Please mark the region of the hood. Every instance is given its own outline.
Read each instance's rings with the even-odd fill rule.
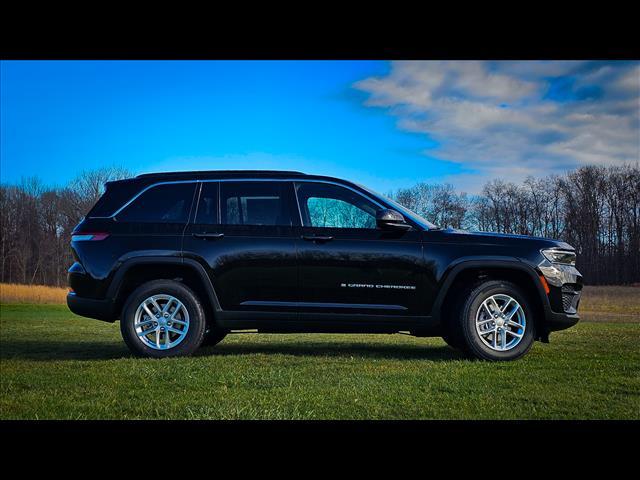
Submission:
[[[479,232],[448,228],[441,231],[446,236],[453,241],[459,240],[465,243],[476,243],[498,245],[512,245],[526,243],[534,244],[540,248],[548,248],[552,247],[571,250],[575,250],[572,246],[565,242],[558,240],[541,237],[530,236],[526,235],[489,232]]]

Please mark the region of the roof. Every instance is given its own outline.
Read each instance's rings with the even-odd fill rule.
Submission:
[[[183,171],[148,173],[139,175],[135,177],[107,182],[106,186],[117,184],[122,187],[128,188],[134,190],[144,186],[170,181],[209,180],[236,178],[240,179],[253,178],[278,179],[289,179],[302,178],[312,180],[321,180],[340,183],[364,192],[364,189],[359,185],[347,180],[335,177],[311,174],[307,174],[297,171],[271,170],[211,170],[207,171]]]
[[[153,179],[172,178],[217,178],[234,177],[255,176],[260,177],[264,176],[273,177],[291,177],[304,176],[307,174],[297,171],[267,170],[210,170],[208,171],[184,171],[166,172],[148,173],[139,175],[135,177],[140,179],[155,178]]]

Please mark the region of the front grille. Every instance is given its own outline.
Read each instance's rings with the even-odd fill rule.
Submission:
[[[576,288],[573,284],[566,284],[562,286],[562,297],[563,309],[565,313],[574,314],[577,312],[578,305],[580,300],[581,290]]]

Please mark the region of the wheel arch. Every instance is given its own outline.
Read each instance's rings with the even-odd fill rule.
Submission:
[[[215,321],[216,312],[220,310],[220,304],[211,280],[204,267],[195,260],[191,259],[164,257],[135,257],[122,263],[115,274],[107,293],[107,297],[112,298],[114,303],[114,310],[119,317],[129,295],[140,285],[148,281],[162,279],[167,279],[180,281],[193,290],[202,302],[208,320]]]
[[[546,314],[550,307],[548,299],[536,271],[531,267],[515,258],[498,258],[486,259],[472,258],[470,259],[462,259],[451,266],[443,277],[439,294],[434,303],[433,315],[440,319],[441,324],[448,322],[449,318],[450,307],[463,286],[475,283],[483,279],[492,280],[508,280],[521,288],[530,301],[533,314],[537,340],[548,341],[548,330],[546,326]]]

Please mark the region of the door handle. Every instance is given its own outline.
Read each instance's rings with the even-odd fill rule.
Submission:
[[[326,242],[332,240],[334,236],[327,236],[307,235],[302,235],[302,239],[306,241],[322,242]]]
[[[212,239],[218,239],[224,237],[224,233],[192,233],[193,237],[203,239],[209,240]]]

